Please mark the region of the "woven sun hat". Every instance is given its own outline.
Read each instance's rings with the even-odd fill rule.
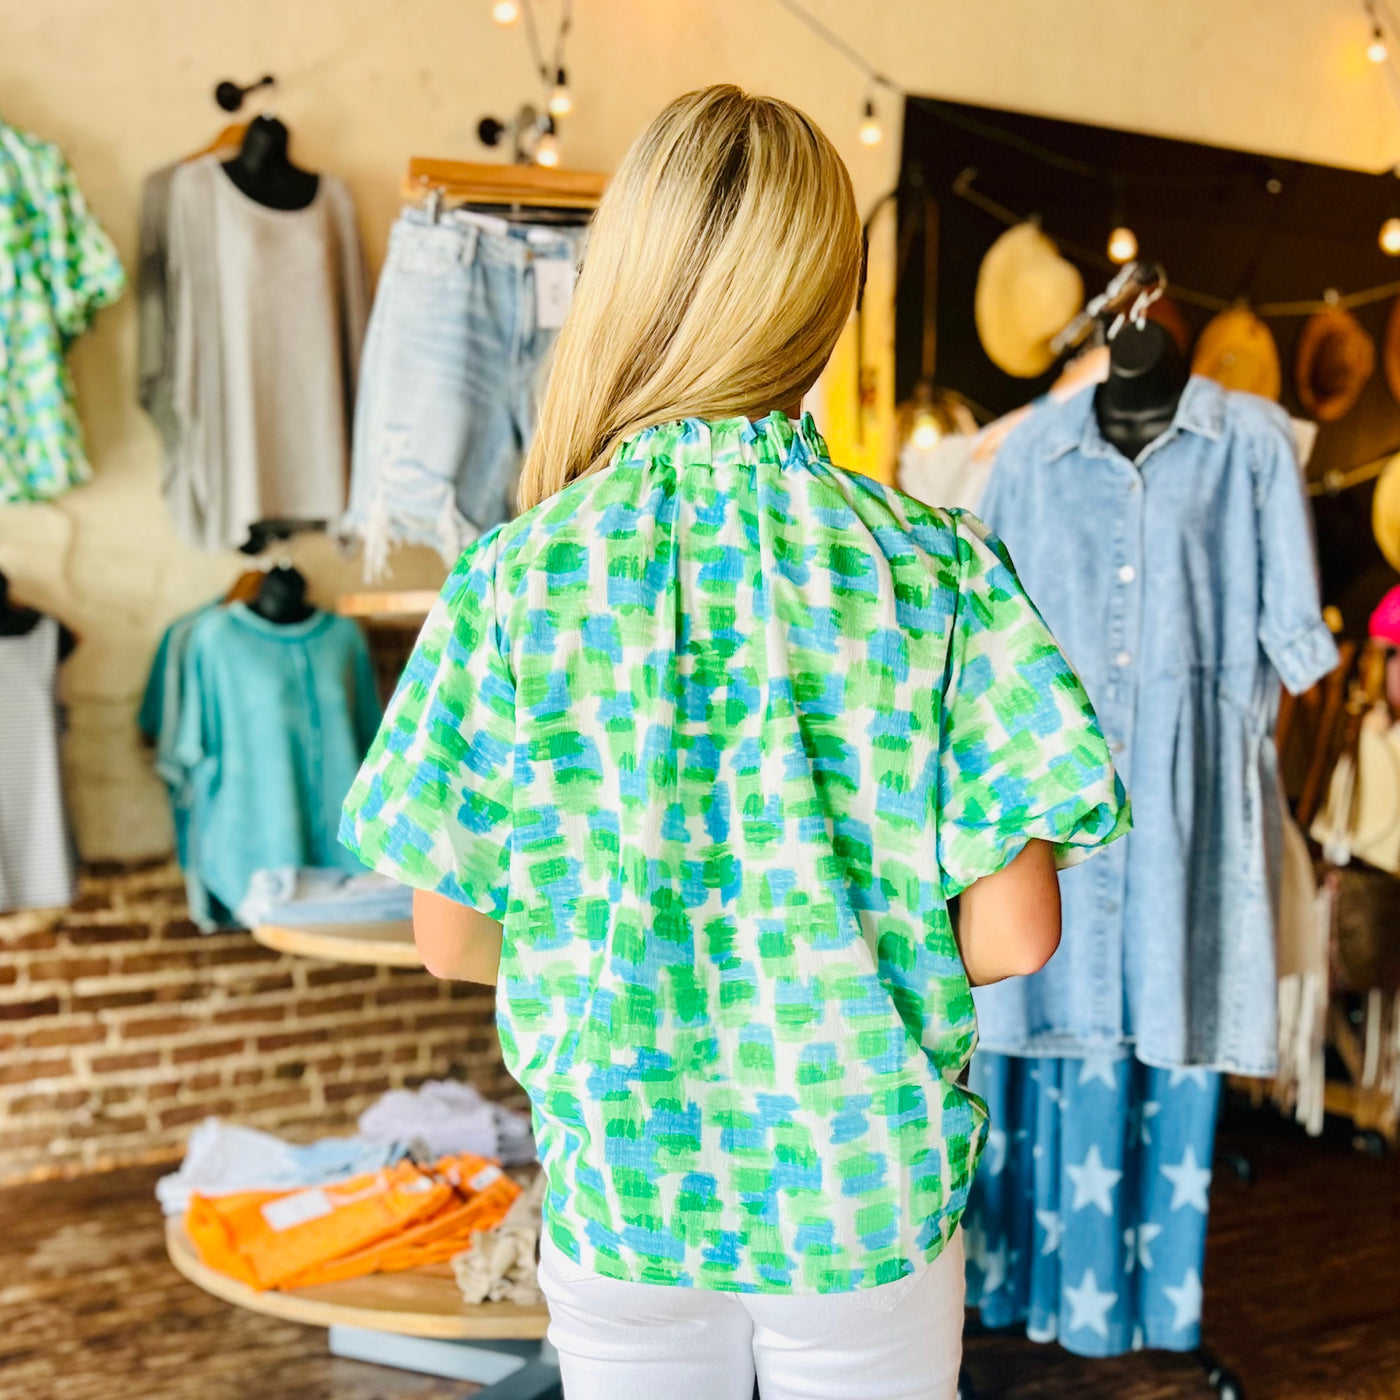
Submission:
[[[1282,373],[1277,345],[1267,325],[1246,306],[1240,305],[1219,313],[1203,329],[1197,341],[1192,362],[1192,372],[1215,381],[1228,390],[1252,393],[1274,401],[1279,399],[1282,386]]]
[[[975,319],[980,341],[990,360],[1004,372],[1018,378],[1035,378],[1050,370],[1056,359],[1049,342],[1079,311],[1083,303],[1083,282],[1079,271],[1060,254],[1055,244],[1031,221],[1011,227],[995,241],[984,258],[979,271],[975,295]]]
[[[1374,371],[1376,356],[1374,341],[1351,312],[1339,306],[1331,306],[1313,315],[1304,326],[1297,346],[1295,372],[1298,396],[1306,411],[1319,422],[1334,422],[1345,416],[1355,404]]]
[[[1372,501],[1372,523],[1373,533],[1382,553],[1393,568],[1400,570],[1400,453],[1385,465],[1377,482]]]

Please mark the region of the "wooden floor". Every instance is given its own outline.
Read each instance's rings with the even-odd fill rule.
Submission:
[[[176,1275],[165,1258],[150,1168],[0,1191],[0,1400],[463,1400],[472,1387],[329,1358],[323,1333],[236,1310],[201,1293]],[[1249,1153],[1257,1176],[1249,1187],[1218,1167],[1207,1268],[1205,1328],[1218,1354],[1241,1375],[1247,1400],[1388,1400],[1400,1396],[1400,1159],[1372,1160],[1353,1151],[1344,1139],[1310,1143],[1281,1126],[1251,1119],[1224,1131],[1221,1144]],[[1208,1400],[1212,1394],[1189,1359],[1152,1354],[1090,1363],[1020,1340],[980,1338],[968,1342],[968,1367],[980,1400]]]

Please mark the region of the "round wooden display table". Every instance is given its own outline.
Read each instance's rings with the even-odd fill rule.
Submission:
[[[508,1303],[467,1304],[463,1299],[447,1264],[289,1290],[259,1291],[209,1268],[199,1258],[179,1219],[166,1221],[166,1239],[169,1256],[176,1269],[192,1283],[223,1301],[285,1320],[325,1327],[336,1325],[441,1340],[541,1339],[545,1336],[549,1315],[544,1305],[524,1306]]]
[[[420,967],[422,962],[414,946],[411,920],[355,923],[325,923],[298,925],[259,925],[252,930],[255,940],[268,947],[289,954],[338,962],[403,967]]]

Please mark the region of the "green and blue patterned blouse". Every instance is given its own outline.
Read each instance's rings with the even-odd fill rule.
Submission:
[[[0,384],[0,504],[50,499],[90,477],[65,356],[70,343],[87,328],[97,310],[115,300],[125,286],[124,272],[110,239],[90,213],[60,148],[0,122]]]
[[[1084,690],[1021,589],[1005,554],[973,517],[935,509],[833,466],[812,420],[667,422],[627,442],[612,463],[482,538],[463,555],[428,622],[347,806],[341,837],[372,867],[504,921],[497,1015],[507,1065],[530,1095],[548,1187],[545,1225],[561,1250],[588,1269],[622,1280],[771,1293],[837,1292],[885,1283],[938,1256],[958,1222],[986,1127],[983,1105],[957,1082],[975,1044],[974,1008],[947,905],[968,883],[1001,869],[1032,836],[1052,842],[1067,865],[1126,830],[1127,805]]]

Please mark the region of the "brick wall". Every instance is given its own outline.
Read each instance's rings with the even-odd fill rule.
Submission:
[[[139,869],[91,869],[72,910],[0,915],[0,1182],[180,1156],[191,1124],[212,1113],[301,1139],[352,1130],[356,1115],[386,1089],[449,1073],[467,1078],[488,1095],[522,1101],[500,1060],[489,988],[436,982],[423,971],[336,965],[277,954],[258,945],[245,931],[203,936],[187,919],[180,874],[161,863]]]

